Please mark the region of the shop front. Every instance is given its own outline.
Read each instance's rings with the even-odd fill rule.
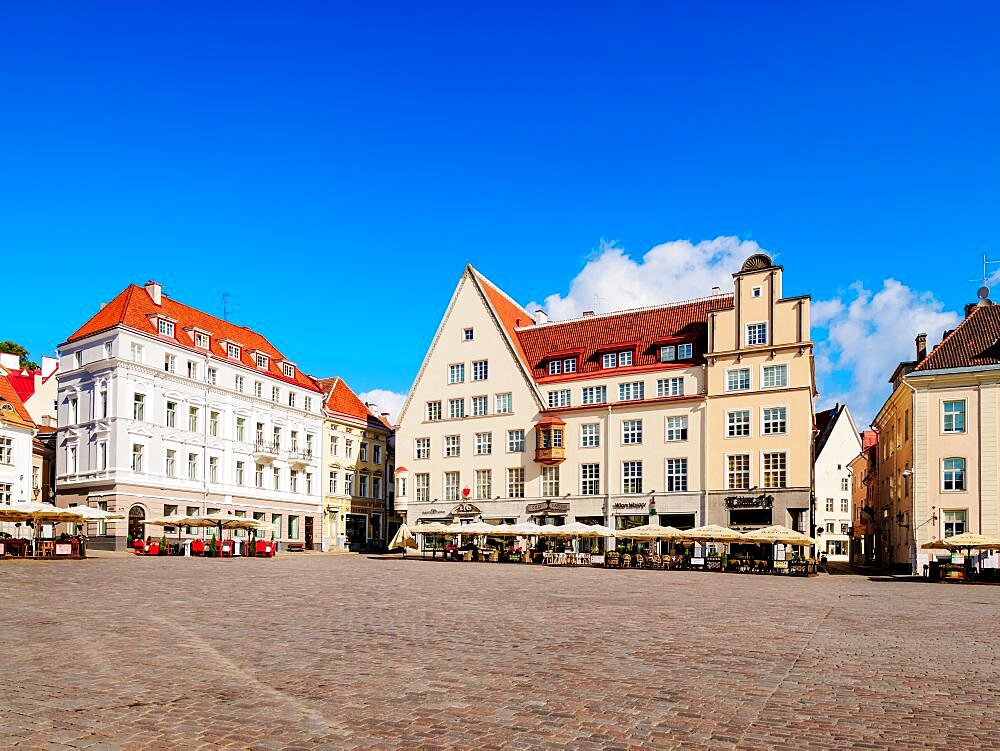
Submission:
[[[707,501],[708,523],[728,527],[740,532],[748,532],[774,525],[781,525],[808,535],[810,530],[810,491],[806,489],[769,489],[764,492],[736,492],[732,491],[709,493]],[[742,554],[751,556],[760,554],[759,546],[737,546],[731,546],[731,553],[735,556]]]

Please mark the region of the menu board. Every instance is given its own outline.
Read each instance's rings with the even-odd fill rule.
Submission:
[[[57,543],[55,546],[55,555],[71,555],[72,551],[72,546],[68,543]]]

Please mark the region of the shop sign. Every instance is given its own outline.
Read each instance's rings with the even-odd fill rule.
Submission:
[[[725,507],[728,509],[737,509],[756,508],[767,509],[773,507],[774,498],[773,495],[762,494],[757,496],[729,496],[725,498]]]
[[[613,503],[613,509],[618,510],[644,510],[648,507],[645,501],[622,501]]]
[[[545,501],[526,505],[526,513],[531,514],[535,514],[548,512],[555,513],[568,513],[570,506],[569,502],[551,501]]]
[[[471,503],[465,503],[461,503],[454,507],[451,512],[451,516],[474,515],[478,515],[482,513],[479,507]]]

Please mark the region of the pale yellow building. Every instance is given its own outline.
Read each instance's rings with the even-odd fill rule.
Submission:
[[[340,377],[320,380],[325,396],[323,448],[324,511],[323,550],[359,550],[378,549],[387,542],[387,504],[391,475],[389,440],[392,430],[384,415],[375,415]]]

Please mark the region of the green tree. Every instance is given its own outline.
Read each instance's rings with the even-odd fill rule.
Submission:
[[[28,358],[29,351],[21,345],[10,340],[0,341],[0,352],[4,352],[18,355],[20,362],[20,368],[24,369],[33,370],[39,368],[38,364]]]

